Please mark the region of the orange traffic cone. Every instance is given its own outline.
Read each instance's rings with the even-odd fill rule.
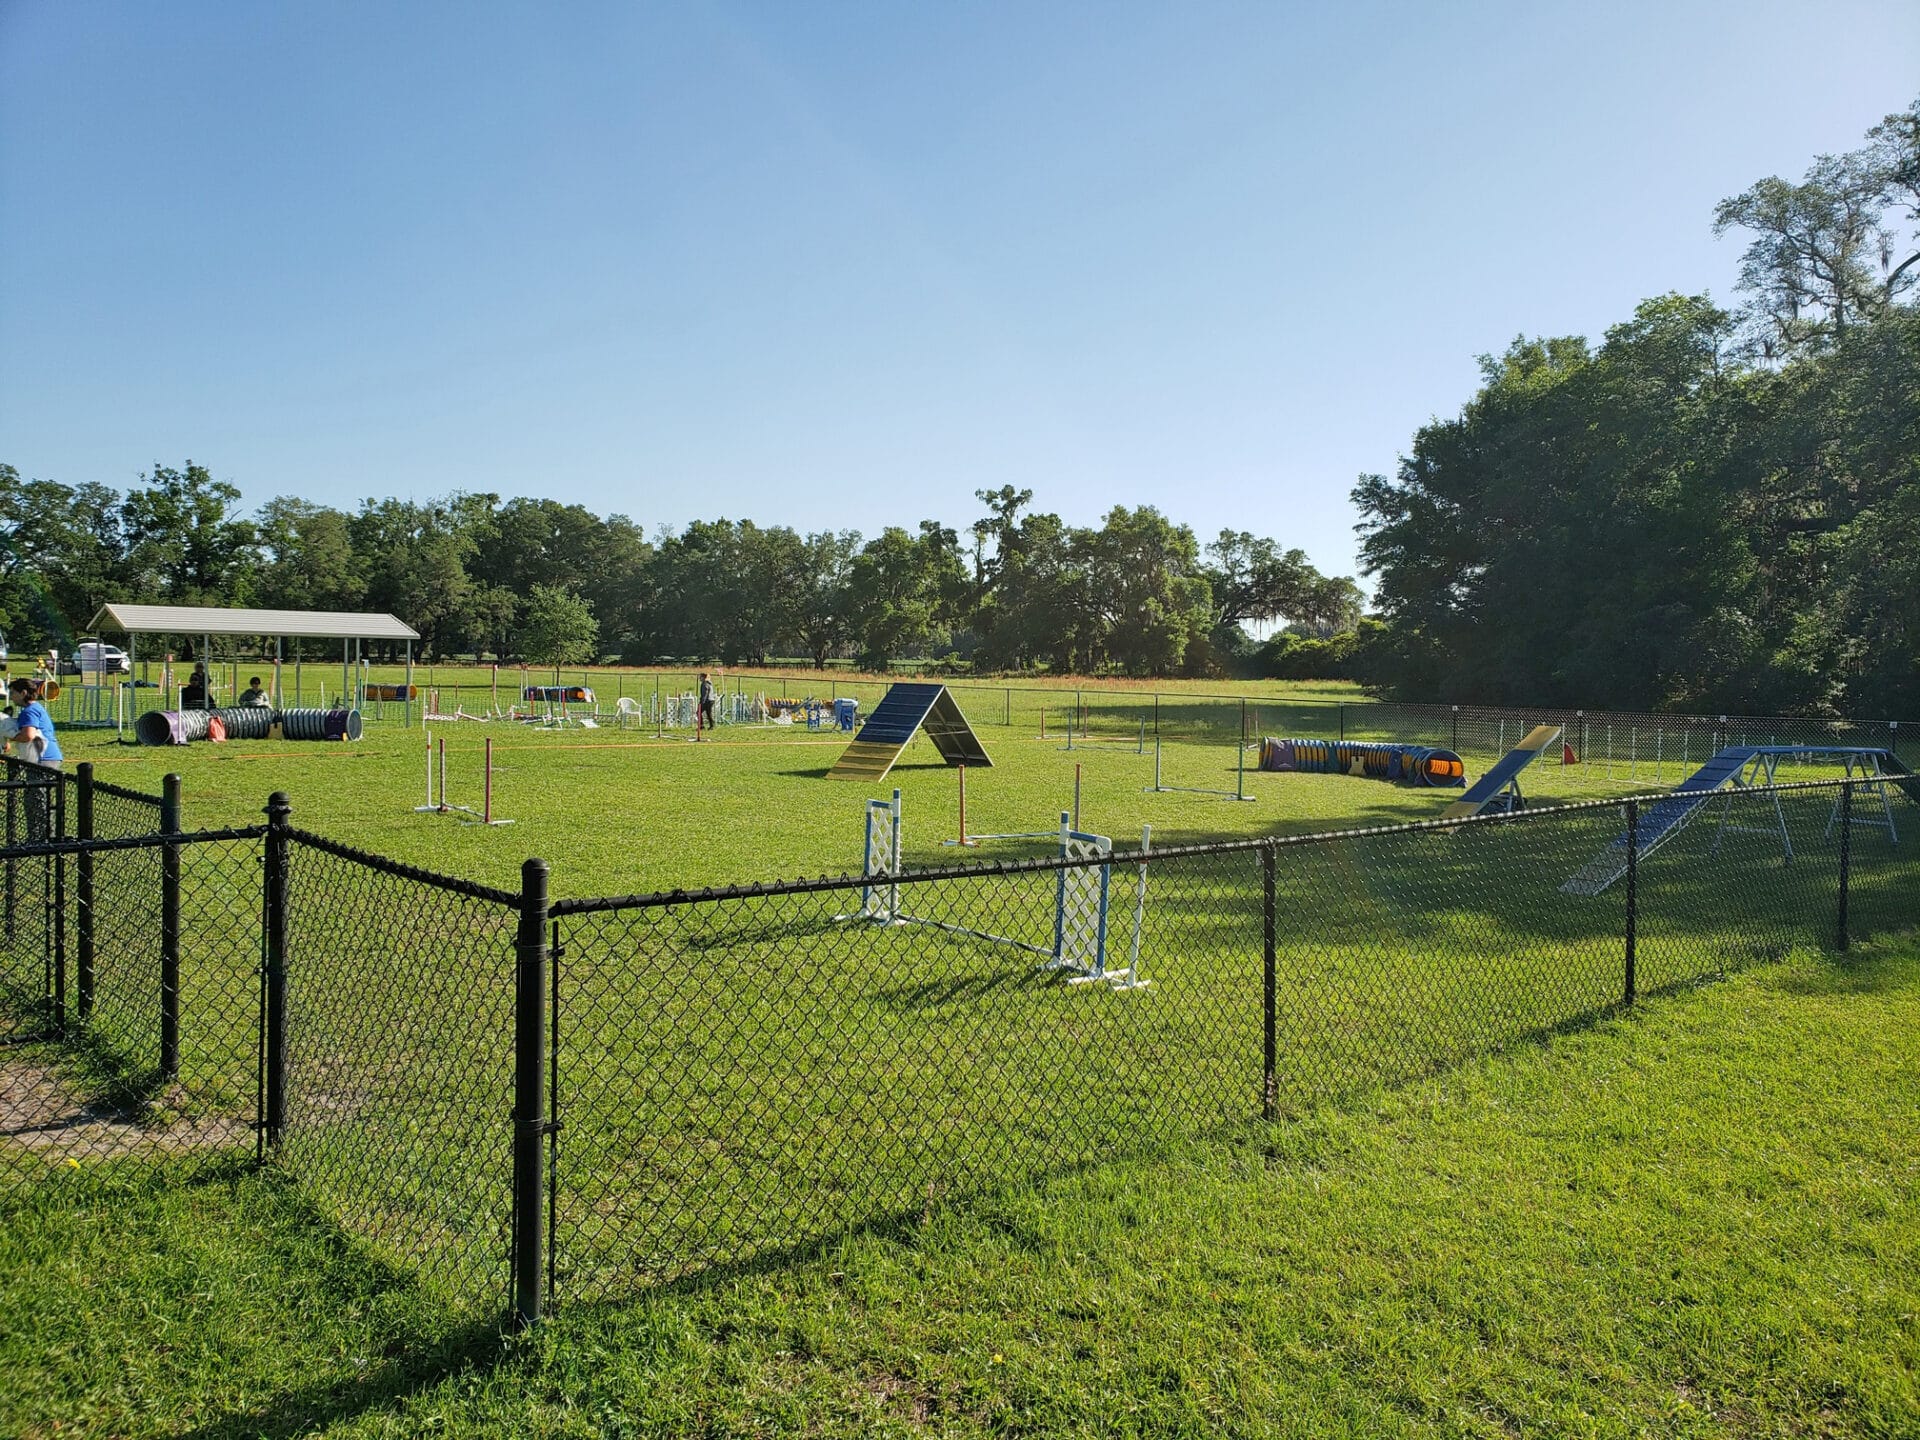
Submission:
[[[1563,742],[1563,766],[1569,766],[1579,763],[1576,752],[1570,743]]]

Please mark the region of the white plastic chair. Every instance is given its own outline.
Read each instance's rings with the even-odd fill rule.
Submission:
[[[633,697],[620,696],[616,704],[617,725],[621,728],[625,728],[630,724],[638,724],[643,716],[643,706]]]

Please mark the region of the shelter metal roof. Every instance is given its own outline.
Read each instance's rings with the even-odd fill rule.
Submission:
[[[419,633],[391,614],[135,604],[114,603],[101,606],[89,628],[130,634],[157,633],[190,636],[194,635],[311,637],[338,639],[417,640]]]

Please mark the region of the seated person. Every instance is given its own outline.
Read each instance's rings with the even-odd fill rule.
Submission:
[[[209,702],[207,678],[204,666],[196,665],[182,690],[180,702],[182,710],[207,710]]]
[[[261,676],[249,678],[248,687],[242,691],[237,700],[236,705],[243,707],[271,708],[271,699],[263,688]]]

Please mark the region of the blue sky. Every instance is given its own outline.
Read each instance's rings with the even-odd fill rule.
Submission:
[[[1920,6],[808,3],[631,5],[122,4],[0,0],[0,457],[30,476],[126,486],[153,463],[203,462],[255,503],[283,493],[332,503],[475,490],[552,496],[654,525],[722,515],[816,529],[973,520],[976,489],[1013,483],[1076,523],[1116,504],[1154,503],[1207,537],[1225,525],[1273,535],[1332,572],[1354,568],[1353,478],[1392,466],[1422,421],[1455,411],[1476,385],[1475,358],[1522,332],[1599,334],[1642,298],[1676,288],[1730,299],[1740,242],[1710,235],[1712,204],[1768,173],[1796,174],[1920,93]]]

